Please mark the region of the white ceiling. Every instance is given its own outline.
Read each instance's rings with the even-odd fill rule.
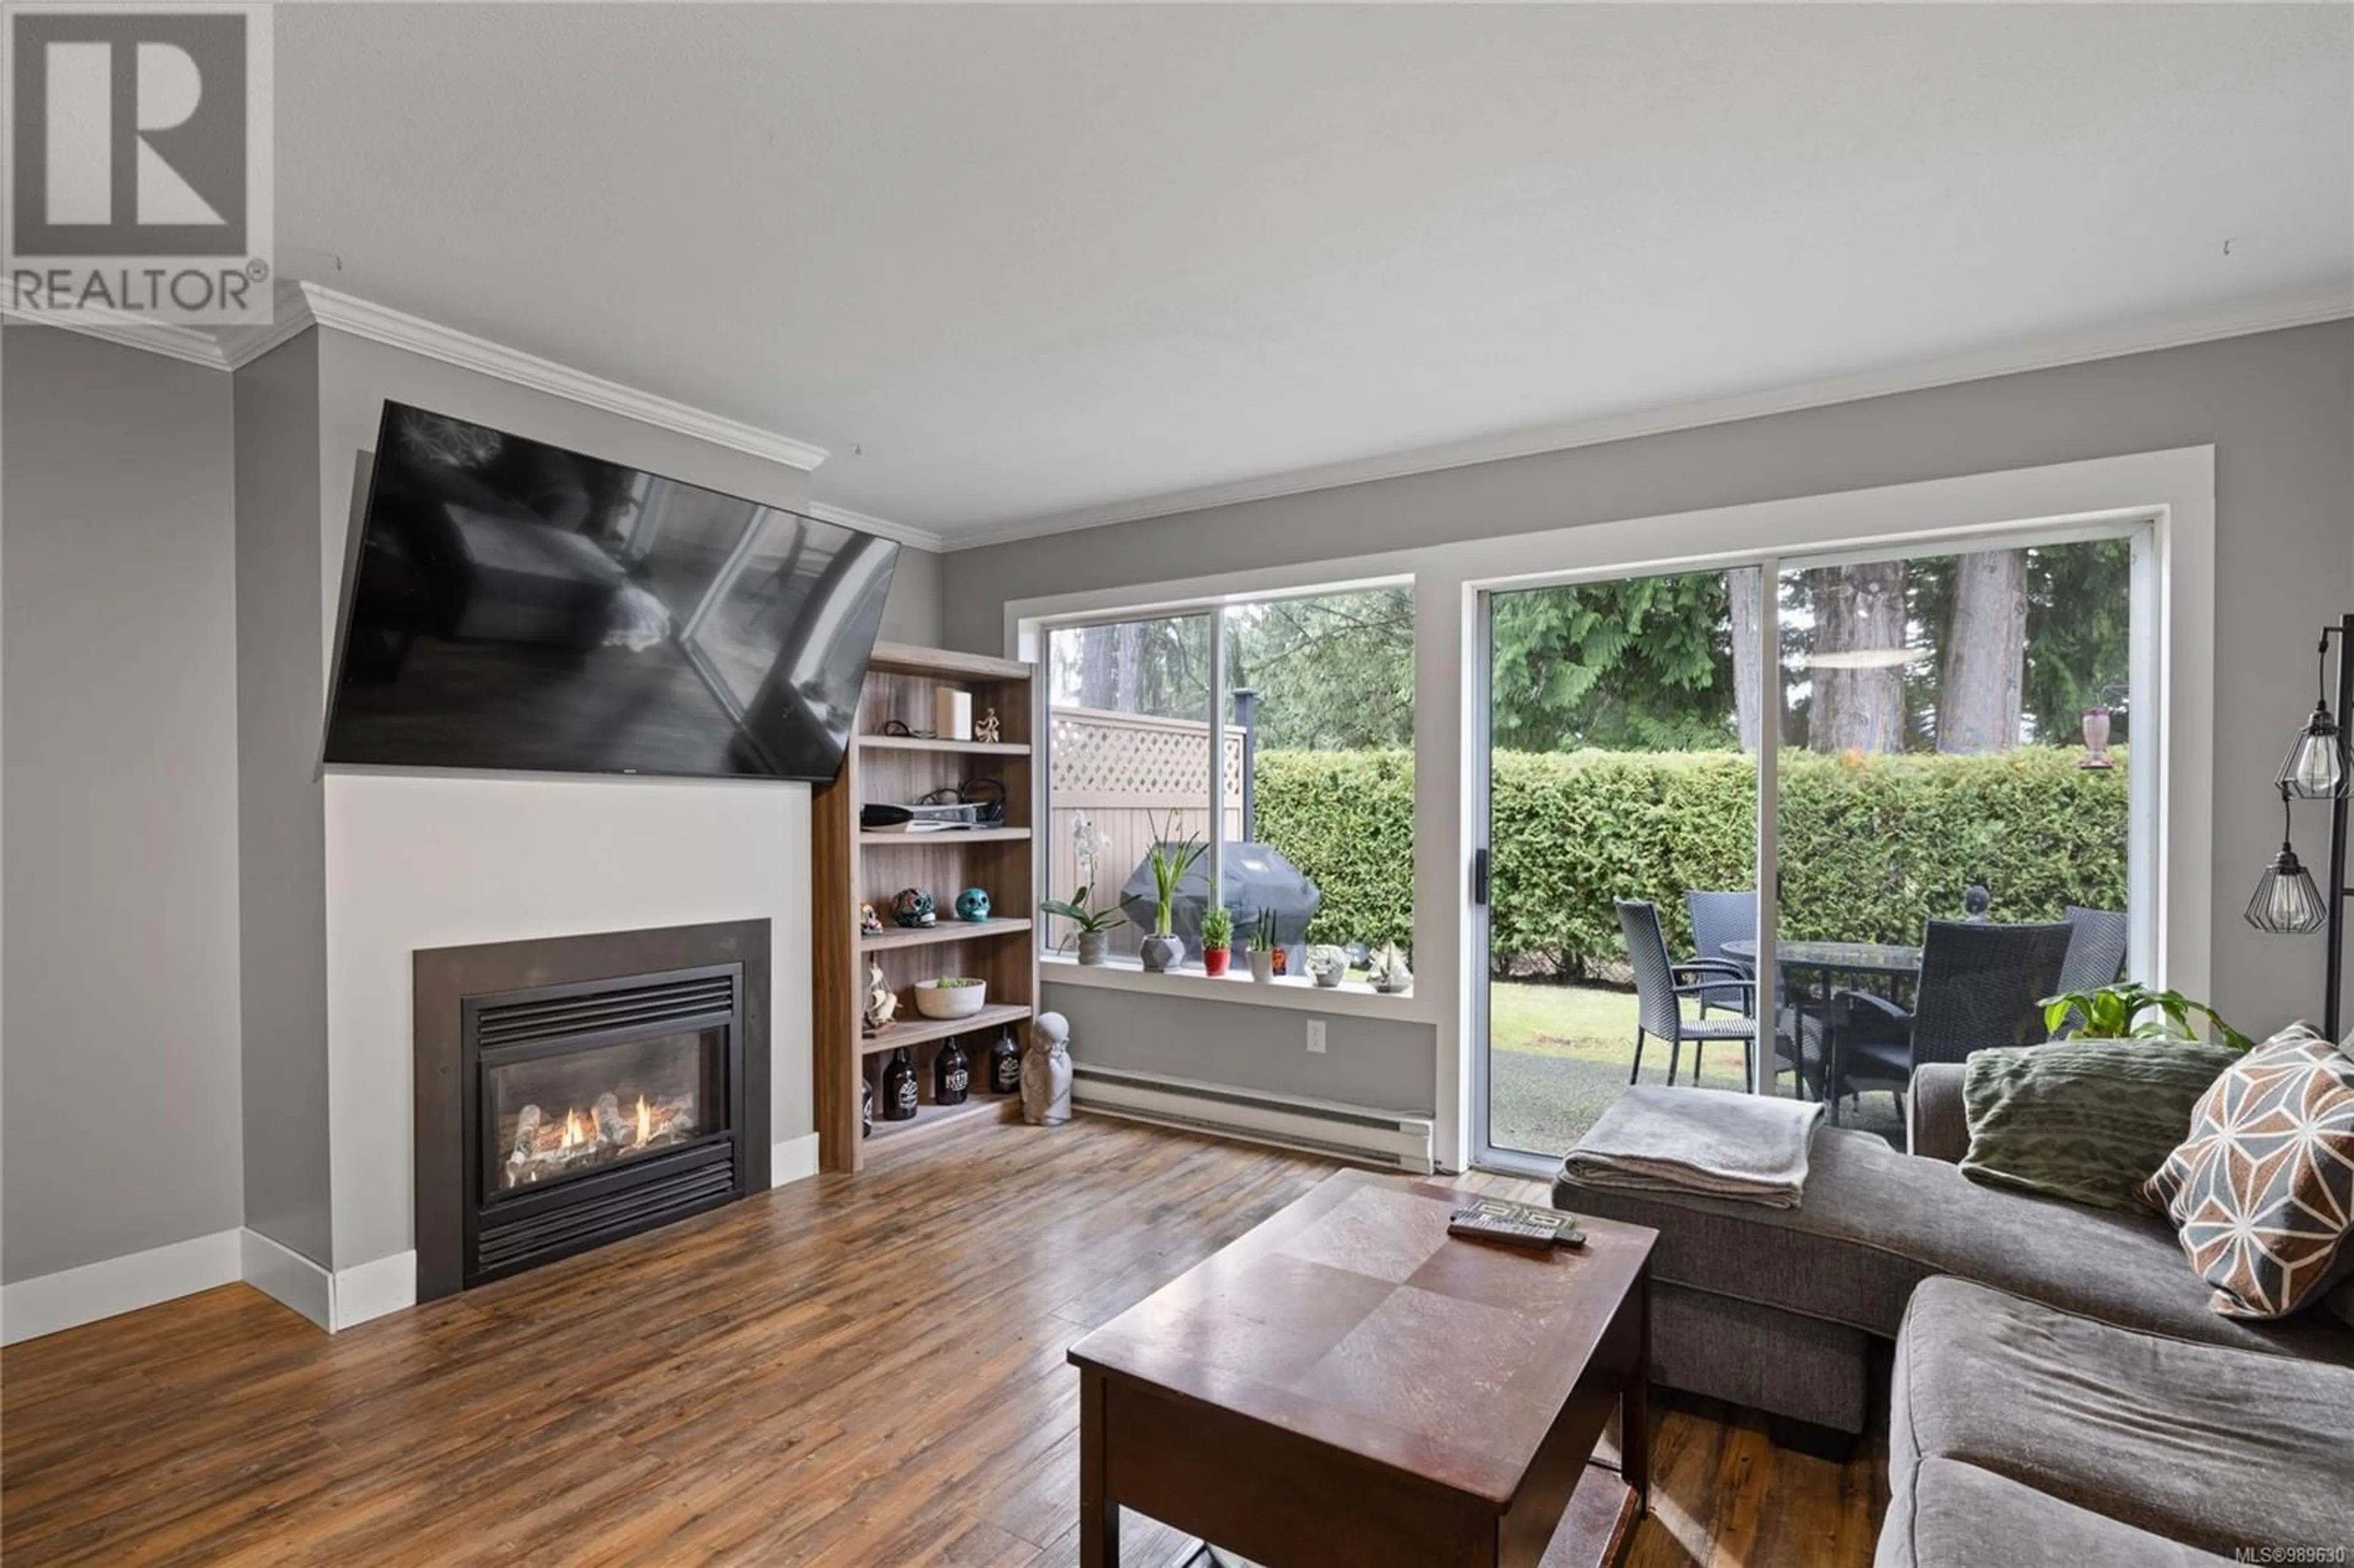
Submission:
[[[295,6],[276,12],[280,270],[833,450],[814,481],[820,499],[967,541],[1082,517],[1148,514],[1158,497],[1293,488],[1300,471],[1550,430],[1830,380],[1860,385],[1934,362],[2016,363],[2075,345],[2163,341],[2221,323],[2312,318],[2354,294],[2354,11],[2343,5],[1871,6]]]

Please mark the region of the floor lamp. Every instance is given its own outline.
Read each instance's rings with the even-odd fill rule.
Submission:
[[[2316,707],[2292,745],[2274,781],[2283,802],[2285,825],[2282,849],[2265,870],[2244,914],[2250,924],[2262,930],[2304,934],[2326,930],[2327,945],[2324,1032],[2334,1041],[2340,1035],[2345,973],[2346,909],[2354,891],[2348,879],[2349,796],[2354,796],[2354,757],[2349,754],[2348,719],[2354,707],[2354,613],[2322,631],[2317,652]],[[2329,801],[2331,828],[2326,882],[2318,890],[2288,841],[2288,824],[2296,800]],[[2331,710],[2327,683],[2333,638],[2336,641],[2336,712]]]

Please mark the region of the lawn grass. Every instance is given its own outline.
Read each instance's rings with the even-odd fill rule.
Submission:
[[[1628,1086],[1637,1028],[1638,1001],[1632,991],[1606,986],[1490,980],[1489,994],[1489,1081],[1490,1139],[1497,1147],[1553,1156],[1564,1152]],[[1702,1082],[1709,1087],[1744,1088],[1744,1054],[1736,1044],[1723,1042],[1708,1048]],[[1867,1095],[1847,1121],[1899,1140],[1902,1129],[1893,1101],[1884,1094]],[[1667,1044],[1654,1038],[1645,1045],[1642,1082],[1665,1084],[1669,1060]],[[1691,1082],[1692,1050],[1685,1047],[1677,1082]],[[1792,1093],[1791,1081],[1784,1076],[1780,1092]]]

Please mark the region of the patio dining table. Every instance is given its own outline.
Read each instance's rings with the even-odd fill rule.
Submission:
[[[1815,999],[1816,1020],[1825,1055],[1819,1079],[1819,1097],[1832,1100],[1832,1115],[1836,1120],[1836,1101],[1831,1089],[1840,1080],[1840,1040],[1831,1013],[1838,979],[1910,979],[1919,972],[1923,950],[1918,947],[1873,943],[1784,939],[1774,944],[1777,968],[1787,974],[1797,971],[1821,976],[1820,995]],[[1723,954],[1755,967],[1759,953],[1756,939],[1735,939],[1723,943]],[[1801,1020],[1800,1039],[1808,1001],[1792,993],[1789,1002]],[[1805,1081],[1803,1067],[1797,1076],[1802,1086]]]

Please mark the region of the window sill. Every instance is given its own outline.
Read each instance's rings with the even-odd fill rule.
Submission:
[[[1195,969],[1152,974],[1133,964],[1081,965],[1067,956],[1043,954],[1039,959],[1042,983],[1158,994],[1190,1000],[1284,1008],[1307,1012],[1380,1018],[1404,1022],[1432,1022],[1426,1003],[1412,991],[1400,995],[1377,992],[1363,983],[1344,981],[1339,988],[1320,988],[1304,977],[1282,977],[1264,983],[1252,980],[1246,971],[1214,977]]]

